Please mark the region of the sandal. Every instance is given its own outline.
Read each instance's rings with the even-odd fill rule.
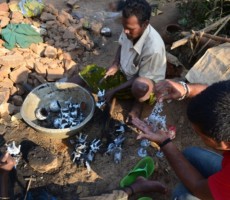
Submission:
[[[120,181],[120,187],[123,188],[129,186],[137,180],[135,179],[139,176],[141,176],[145,178],[149,178],[152,174],[154,170],[155,166],[154,167],[154,162],[152,158],[148,156],[145,157],[139,161],[133,169]]]

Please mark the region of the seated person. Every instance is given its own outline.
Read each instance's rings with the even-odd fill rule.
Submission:
[[[142,107],[140,103],[149,99],[153,101],[153,92],[155,83],[165,78],[166,66],[166,55],[164,43],[162,39],[155,29],[149,24],[149,22],[151,15],[151,8],[149,4],[146,0],[127,0],[122,11],[122,20],[123,30],[119,39],[119,46],[114,60],[111,66],[106,69],[98,67],[94,65],[89,65],[76,76],[69,80],[83,86],[88,85],[93,92],[97,93],[98,88],[106,90],[105,97],[106,101],[110,102],[115,95],[122,98],[127,98],[131,95],[126,95],[127,89],[135,99],[134,105],[129,115],[131,118],[140,115]]]
[[[175,189],[173,193],[173,200],[193,200],[202,199],[207,200],[211,199],[220,200],[226,200],[230,199],[230,195],[229,191],[230,187],[230,129],[229,131],[230,115],[228,109],[230,106],[230,80],[219,82],[207,87],[207,85],[191,84],[180,83],[167,80],[160,83],[156,87],[158,101],[171,98],[175,99],[188,97],[192,97],[188,105],[187,112],[188,119],[191,121],[193,128],[207,146],[216,150],[223,152],[223,156],[209,150],[198,147],[187,147],[182,154],[172,142],[168,133],[161,130],[153,132],[151,127],[138,118],[133,118],[132,123],[145,134],[138,135],[137,139],[141,139],[145,138],[155,142],[159,145],[161,149],[171,166],[181,181],[181,182]]]

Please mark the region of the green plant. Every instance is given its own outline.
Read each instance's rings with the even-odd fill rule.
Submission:
[[[183,26],[187,28],[195,28],[200,29],[208,25],[229,14],[230,12],[230,1],[228,0],[183,0],[178,2],[177,1],[178,10],[179,8],[180,18],[178,22],[178,23]]]

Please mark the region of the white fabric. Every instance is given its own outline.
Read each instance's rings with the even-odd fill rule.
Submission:
[[[214,83],[222,80],[226,80],[230,79],[230,43],[225,43],[215,47],[211,48],[206,51],[206,52],[197,62],[188,72],[186,75],[186,79],[191,83],[197,83],[206,84],[210,85]]]
[[[166,55],[165,46],[163,41],[161,37],[155,29],[149,24],[140,38],[134,46],[133,45],[132,41],[128,39],[124,31],[120,34],[119,43],[121,46],[121,51],[120,64],[122,72],[125,74],[128,80],[132,78],[133,76],[137,74],[141,77],[149,78],[156,82],[165,78],[166,66]]]

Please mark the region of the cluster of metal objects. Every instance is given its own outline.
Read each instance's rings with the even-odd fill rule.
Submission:
[[[164,115],[162,116],[161,114],[163,110],[163,103],[161,102],[157,102],[154,107],[151,113],[148,117],[147,119],[147,123],[152,127],[154,132],[157,132],[155,131],[160,130],[167,131],[171,139],[174,139],[176,134],[176,128],[175,126],[171,126],[167,127],[166,122],[166,115]],[[146,150],[150,144],[151,143],[147,140],[142,140],[140,146],[141,144],[141,146],[138,151],[138,155],[142,157],[145,155],[147,155],[147,151]],[[157,157],[161,158],[164,156],[163,152],[159,149],[156,154]]]
[[[147,119],[147,122],[153,127],[153,131],[156,131],[161,129],[166,130],[167,130],[166,125],[166,115],[162,116],[160,114],[163,110],[163,103],[161,102],[157,102],[154,107],[151,113]]]
[[[41,125],[47,128],[52,128],[61,129],[73,127],[79,125],[85,118],[83,114],[84,109],[85,111],[86,104],[85,102],[77,103],[73,103],[70,98],[69,100],[62,102],[62,103],[57,100],[55,100],[51,101],[49,105],[46,107],[40,107],[35,110],[35,115],[36,117],[39,121]]]
[[[106,102],[105,99],[105,90],[102,90],[98,89],[97,98],[96,106],[100,109],[102,109]]]
[[[95,155],[99,150],[101,145],[102,145],[100,140],[94,139],[92,142],[88,143],[87,140],[88,135],[86,135],[81,133],[78,135],[76,135],[76,140],[70,140],[70,142],[73,146],[74,144],[74,150],[72,153],[72,161],[77,164],[78,168],[80,166],[86,166],[88,173],[92,172],[91,171],[90,163],[94,160],[95,156]]]
[[[115,129],[112,134],[112,138],[115,138],[108,144],[107,149],[105,153],[107,155],[112,155],[113,157],[113,161],[117,164],[119,164],[121,162],[122,158],[122,145],[125,139],[124,132],[125,134],[126,129],[126,125],[124,123],[120,122],[114,125]]]
[[[165,115],[163,116],[159,114],[163,111],[163,103],[161,102],[157,102],[154,107],[151,113],[148,117],[147,119],[147,123],[152,127],[154,132],[156,132],[158,130],[162,130],[167,131],[166,122],[166,117]],[[141,141],[140,146],[141,146],[138,150],[138,154],[140,157],[144,157],[147,156],[147,149],[149,145],[150,147],[150,141],[146,139],[145,139]],[[161,158],[164,156],[163,152],[159,149],[156,154],[157,157]]]

